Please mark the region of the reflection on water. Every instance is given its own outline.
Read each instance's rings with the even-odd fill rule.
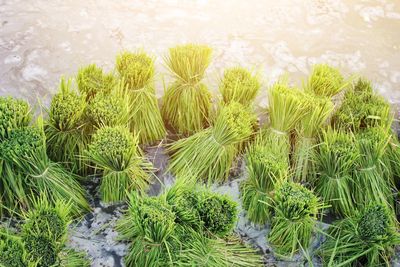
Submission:
[[[157,92],[159,96],[163,93],[162,78],[169,78],[162,66],[162,56],[166,54],[168,47],[184,42],[199,42],[211,45],[214,49],[214,60],[208,72],[208,82],[214,91],[223,67],[239,64],[254,67],[261,72],[266,86],[287,71],[293,81],[300,82],[315,62],[327,62],[340,67],[344,73],[355,73],[367,76],[375,83],[378,90],[393,102],[400,102],[400,1],[370,0],[363,1],[345,0],[262,0],[245,1],[235,0],[227,1],[209,0],[142,1],[68,0],[0,0],[0,94],[20,96],[35,101],[37,97],[45,97],[45,104],[55,91],[61,75],[73,75],[81,65],[93,62],[112,70],[115,54],[124,49],[143,48],[157,57],[159,71]],[[265,106],[266,100],[261,96],[258,103]]]

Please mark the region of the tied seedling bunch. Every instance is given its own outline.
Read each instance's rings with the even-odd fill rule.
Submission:
[[[400,244],[400,236],[396,228],[396,224],[388,208],[382,204],[377,204],[373,202],[361,210],[354,213],[355,214],[333,224],[328,230],[327,240],[325,241],[320,249],[320,253],[324,261],[327,266],[335,266],[339,267],[346,266],[392,266],[391,262],[391,258],[394,254],[394,250],[396,245]]]
[[[274,211],[274,216],[272,219],[271,230],[267,238],[274,249],[275,254],[284,258],[290,258],[301,249],[306,251],[309,246],[312,238],[313,231],[315,228],[317,215],[319,214],[322,207],[318,199],[313,192],[299,184],[290,182],[285,182],[276,188],[273,205]]]
[[[102,200],[106,202],[116,202],[126,200],[126,193],[134,190],[143,191],[147,188],[149,182],[150,176],[146,171],[151,170],[151,164],[145,161],[138,146],[138,137],[129,132],[128,127],[118,126],[113,127],[105,127],[98,129],[92,138],[92,141],[87,152],[89,158],[95,165],[96,169],[102,171],[102,175],[100,189]]]
[[[383,127],[390,127],[392,120],[389,103],[382,97],[374,93],[371,83],[367,80],[359,79],[352,87],[351,89],[346,92],[342,104],[332,117],[332,122],[335,128],[339,128],[345,130],[349,130],[356,132],[365,128],[382,126]]]
[[[154,77],[155,70],[154,65],[154,60],[145,53],[141,52],[134,53],[124,52],[117,57],[116,64],[117,69],[120,75],[126,84],[126,88],[130,97],[131,107],[130,116],[131,114],[130,122],[131,130],[139,135],[139,142],[142,144],[149,144],[161,139],[166,135],[166,131],[158,105],[158,102],[155,94]]]
[[[77,215],[85,211],[89,210],[89,206],[84,196],[84,192],[77,180],[77,176],[69,172],[61,165],[50,160],[46,153],[46,143],[43,130],[43,123],[39,117],[38,126],[30,126],[14,129],[10,134],[9,138],[0,143],[0,152],[4,165],[5,176],[3,174],[4,184],[8,185],[7,189],[4,193],[4,202],[8,208],[12,209],[16,207],[20,207],[25,208],[30,206],[29,196],[33,193],[35,195],[46,194],[52,201],[63,200],[70,200],[73,204],[73,213]]]
[[[192,182],[179,178],[176,184],[158,197],[139,197],[136,193],[130,194],[130,205],[125,215],[119,222],[117,227],[121,239],[130,242],[129,251],[125,259],[126,266],[233,266],[260,266],[261,258],[253,250],[242,244],[232,236],[232,230],[237,218],[236,203],[225,196],[214,193],[203,187],[198,187]]]
[[[232,102],[237,102],[245,106],[250,106],[257,95],[260,89],[261,85],[259,81],[257,76],[255,76],[250,72],[244,68],[240,67],[236,67],[225,70],[223,78],[220,85],[219,90],[222,96],[224,104],[228,104]]]
[[[306,87],[306,91],[319,96],[331,98],[345,89],[348,84],[347,83],[338,69],[333,67],[326,64],[318,64],[314,66],[312,72],[309,78],[308,83]]]
[[[303,182],[311,180],[315,172],[312,159],[316,144],[317,146],[316,137],[320,130],[326,123],[334,108],[332,101],[326,97],[320,97],[310,94],[304,94],[304,102],[308,106],[307,111],[296,126],[297,139],[295,145],[294,151],[295,173],[296,180],[299,182]]]
[[[3,228],[0,227],[0,266],[13,267],[23,267],[28,266],[26,263],[27,254],[22,243],[21,238]]]
[[[67,169],[75,173],[86,174],[86,166],[84,161],[81,156],[89,141],[87,136],[84,132],[85,123],[84,118],[84,114],[86,107],[85,95],[79,95],[78,93],[71,89],[71,81],[62,79],[61,82],[59,92],[53,96],[50,107],[48,111],[48,119],[44,125],[44,129],[46,137],[47,147],[47,154],[51,160],[62,163]]]
[[[357,161],[355,173],[356,187],[353,193],[358,205],[362,206],[366,205],[372,201],[379,203],[384,203],[393,206],[393,195],[392,188],[394,188],[394,181],[384,158],[390,137],[388,130],[380,127],[372,127],[364,130],[356,135],[357,144],[360,152],[360,156]]]
[[[175,78],[175,80],[167,89],[163,97],[162,113],[165,123],[169,125],[177,134],[189,135],[199,131],[208,125],[209,121],[209,117],[211,110],[211,95],[206,86],[202,81],[205,71],[210,63],[212,50],[208,47],[203,45],[188,44],[174,47],[169,49],[169,54],[165,59],[166,65]]]
[[[251,222],[262,225],[271,219],[272,195],[276,185],[287,179],[289,168],[289,155],[281,152],[280,146],[274,143],[274,139],[269,135],[266,136],[270,138],[260,141],[259,139],[252,145],[248,148],[245,158],[246,165],[247,179],[243,181],[240,188],[242,199],[243,207],[247,212],[246,214]],[[262,204],[267,202],[269,205]]]
[[[26,126],[30,123],[31,119],[31,115],[30,108],[29,104],[25,101],[17,99],[10,97],[0,97],[0,141],[4,140],[4,139],[8,138],[10,132],[14,129]]]
[[[114,75],[111,73],[105,73],[101,68],[94,64],[89,65],[79,69],[76,79],[79,91],[86,96],[86,100],[89,102],[95,96],[99,93],[106,94],[110,93],[118,82]]]
[[[234,160],[240,150],[238,145],[249,139],[253,132],[253,126],[256,120],[255,115],[247,108],[238,103],[234,102],[222,108],[220,113],[217,117],[214,125],[187,138],[178,140],[167,149],[171,154],[171,162],[169,167],[176,175],[185,174],[189,174],[195,177],[201,177],[210,182],[222,182],[227,179]]]
[[[353,214],[356,205],[354,197],[355,183],[353,175],[354,173],[354,167],[361,156],[357,146],[354,134],[332,129],[327,129],[321,133],[320,142],[315,152],[314,157],[316,176],[314,182],[315,190],[325,203],[330,205],[334,213],[343,216]]]

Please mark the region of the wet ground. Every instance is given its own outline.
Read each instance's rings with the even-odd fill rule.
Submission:
[[[214,50],[213,61],[204,80],[216,94],[219,79],[225,67],[240,65],[246,66],[259,72],[263,81],[263,91],[257,99],[257,105],[266,106],[266,88],[282,74],[288,73],[291,81],[300,85],[314,63],[325,62],[339,67],[346,76],[355,75],[365,76],[372,80],[377,90],[396,106],[400,103],[400,0],[250,0],[246,1],[190,0],[151,1],[61,0],[0,0],[0,95],[11,95],[28,99],[32,104],[38,102],[47,105],[56,90],[61,76],[73,77],[81,65],[96,63],[108,70],[112,70],[116,54],[123,50],[143,49],[156,57],[157,69],[157,96],[162,96],[164,80],[167,84],[170,78],[163,65],[162,57],[168,52],[168,47],[187,42],[208,43]],[[92,194],[91,200],[94,211],[72,229],[70,244],[88,251],[93,260],[93,266],[123,266],[122,258],[127,246],[114,240],[117,234],[113,229],[115,222],[121,215],[122,206],[103,206],[95,195],[96,185],[95,181],[87,187]],[[265,237],[269,227],[257,228],[250,224],[241,213],[236,230],[243,238],[264,252],[268,266],[299,266],[301,262],[278,262],[272,257]],[[173,183],[173,177],[163,172],[168,160],[160,147],[146,149],[148,156],[159,170],[157,174],[159,179],[168,185]],[[238,184],[243,177],[239,176],[230,183],[214,189],[219,192],[226,193],[238,200]],[[156,183],[149,193],[156,194],[162,190],[160,183]]]

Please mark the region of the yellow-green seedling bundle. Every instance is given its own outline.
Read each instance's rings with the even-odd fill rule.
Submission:
[[[265,139],[261,141],[257,140],[254,144],[250,146],[246,153],[245,158],[247,179],[242,182],[240,188],[243,207],[246,211],[246,216],[254,223],[262,225],[270,221],[272,213],[272,198],[275,187],[275,185],[284,181],[288,178],[289,168],[289,155],[282,152],[281,147],[275,143],[273,138],[269,138],[268,140]]]
[[[48,113],[48,118],[44,123],[44,129],[46,137],[47,149],[47,154],[51,160],[62,163],[66,168],[76,173],[85,174],[86,172],[86,166],[82,157],[80,157],[89,141],[88,136],[84,133],[85,123],[84,115],[86,108],[85,95],[81,95],[79,94],[71,88],[71,81],[62,79],[60,85],[59,91],[53,96]]]
[[[400,236],[395,222],[387,206],[372,202],[360,211],[355,211],[353,215],[334,223],[328,230],[327,239],[323,244],[319,251],[323,259],[327,266],[386,266],[392,266],[391,258],[393,257],[395,250],[395,246],[400,245]]]
[[[251,72],[244,68],[240,67],[233,67],[225,70],[222,80],[219,87],[219,90],[222,96],[224,104],[228,104],[232,102],[237,102],[245,106],[251,105],[258,93],[260,89],[261,85],[257,76],[252,74]]]
[[[154,78],[155,68],[153,59],[143,52],[132,53],[128,52],[124,52],[117,57],[116,63],[116,67],[123,81],[126,85],[126,89],[128,93],[131,106],[130,115],[130,122],[131,130],[139,136],[139,142],[142,144],[150,144],[165,137],[166,132],[155,93]]]
[[[86,96],[86,100],[89,102],[93,97],[99,93],[106,94],[110,93],[113,89],[116,84],[117,84],[117,80],[113,73],[105,73],[102,68],[99,67],[95,64],[91,64],[86,66],[79,69],[76,79],[79,91]]]
[[[322,205],[317,196],[311,191],[300,184],[291,182],[285,182],[278,186],[274,195],[274,201],[273,205],[274,211],[274,216],[272,219],[271,230],[267,237],[267,239],[272,246],[276,256],[284,258],[292,258],[294,254],[302,250],[307,250],[311,242],[313,233],[315,229],[316,221],[318,215],[321,211]]]
[[[151,175],[148,173],[151,169],[151,164],[144,159],[138,146],[138,137],[132,134],[127,127],[121,126],[104,127],[97,130],[93,136],[87,152],[88,157],[95,166],[94,167],[102,173],[100,188],[101,197],[104,202],[117,202],[125,200],[127,195],[131,191],[143,191],[148,187]]]
[[[179,134],[188,135],[192,134],[206,127],[209,123],[209,118],[211,110],[211,95],[206,86],[202,81],[206,70],[210,63],[212,50],[208,46],[191,44],[175,46],[169,50],[169,54],[165,59],[166,64],[175,79],[175,80],[166,90],[162,100],[162,113],[165,123],[171,127],[173,131]]]
[[[176,175],[188,174],[210,182],[223,182],[227,179],[235,158],[238,154],[239,150],[239,144],[249,139],[253,132],[253,126],[256,119],[255,115],[247,108],[238,103],[234,102],[222,108],[213,126],[207,129],[201,131],[187,138],[179,140],[172,144],[168,149],[171,154],[171,162],[169,167]]]
[[[317,144],[316,138],[319,132],[327,122],[328,117],[330,116],[334,108],[332,101],[326,97],[320,97],[309,94],[304,94],[304,101],[307,106],[307,110],[296,126],[296,138],[294,150],[294,172],[296,181],[309,181],[315,173],[312,159],[315,147]]]
[[[324,202],[330,205],[334,213],[343,216],[353,214],[355,207],[354,189],[356,185],[354,179],[354,167],[361,156],[357,146],[354,134],[338,130],[330,129],[322,131],[320,138],[320,143],[317,147],[314,157],[316,175],[313,181],[316,193],[320,196]]]
[[[342,75],[338,69],[329,65],[325,64],[317,64],[313,66],[312,72],[309,78],[308,83],[306,86],[306,91],[319,96],[331,98],[345,89],[348,84],[344,79]]]
[[[17,99],[10,97],[0,97],[0,141],[7,139],[9,134],[13,129],[22,127],[26,126],[30,123],[31,119],[31,110],[29,104],[25,101]]]

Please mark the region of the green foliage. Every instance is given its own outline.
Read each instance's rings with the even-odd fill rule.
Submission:
[[[380,126],[387,127],[391,125],[392,119],[390,112],[390,105],[384,98],[375,94],[369,81],[360,79],[357,83],[354,84],[351,90],[347,91],[340,107],[335,113],[332,118],[333,125],[337,128],[345,130],[349,130],[357,132],[365,128]]]
[[[86,173],[85,161],[82,158],[83,151],[88,142],[88,137],[83,133],[85,122],[83,116],[86,108],[85,95],[80,95],[71,89],[71,84],[70,80],[66,81],[62,78],[59,91],[55,96],[53,96],[48,114],[49,119],[45,122],[44,129],[46,137],[47,147],[47,153],[50,159],[57,162],[61,162],[65,167],[72,171],[84,174]]]
[[[252,112],[238,103],[232,103],[223,107],[215,122],[214,126],[197,133],[187,138],[178,140],[169,147],[167,151],[171,153],[171,162],[169,168],[177,175],[181,174],[185,175],[187,174],[204,179],[211,182],[222,182],[227,179],[234,160],[239,152],[239,144],[245,142],[253,134],[253,126],[256,119]]]
[[[250,105],[257,95],[261,86],[261,85],[257,77],[252,75],[249,71],[244,68],[240,67],[236,67],[225,70],[223,79],[222,80],[219,89],[223,97],[223,101],[227,104],[231,102],[237,102],[245,106]]]
[[[116,79],[112,73],[106,74],[101,68],[94,64],[91,64],[86,66],[79,69],[76,79],[79,91],[86,96],[86,98],[89,102],[97,93],[107,94],[111,92],[111,91],[117,83]]]
[[[204,84],[201,83],[204,73],[210,62],[211,58],[211,49],[207,46],[188,44],[171,48],[170,53],[165,60],[167,66],[176,79],[166,91],[163,97],[163,103],[161,111],[164,121],[177,133],[187,135],[192,134],[202,129],[208,125],[208,121],[211,109],[211,95]]]
[[[237,204],[228,197],[224,195],[221,195],[207,191],[203,191],[202,195],[198,204],[198,210],[201,221],[205,230],[210,232],[218,236],[223,236],[230,233],[235,225],[237,218]]]
[[[400,243],[400,236],[396,229],[394,220],[390,212],[385,205],[379,204],[372,202],[362,210],[345,219],[334,223],[328,230],[327,240],[325,241],[320,249],[320,253],[327,266],[376,266],[391,266],[391,258],[394,254],[394,247]]]
[[[387,148],[388,143],[391,138],[387,130],[380,127],[372,127],[364,130],[356,135],[357,145],[360,152],[360,156],[356,163],[355,177],[356,185],[355,189],[353,193],[356,201],[361,207],[373,201],[379,203],[384,203],[393,206],[393,199],[392,188],[394,186],[392,177],[387,165],[383,158]]]
[[[317,95],[325,97],[331,97],[337,94],[343,90],[347,85],[342,75],[338,69],[333,67],[326,64],[318,64],[314,66],[312,72],[309,78],[308,85],[306,90]]]
[[[313,230],[316,223],[316,218],[322,206],[321,205],[318,198],[309,190],[299,184],[290,182],[285,182],[277,187],[274,197],[274,209],[275,215],[272,219],[271,230],[268,236],[268,240],[274,249],[274,253],[281,257],[293,257],[294,253],[298,252],[300,248],[306,249],[310,244]]]
[[[117,57],[117,68],[123,80],[126,84],[131,104],[131,116],[130,123],[131,131],[135,132],[139,137],[139,143],[148,144],[161,139],[166,135],[166,131],[158,105],[157,99],[155,95],[154,78],[154,60],[145,53],[143,52],[132,53],[128,52],[125,52]]]
[[[22,227],[22,236],[41,235],[45,236],[51,240],[55,242],[61,242],[65,241],[67,232],[67,228],[70,222],[70,216],[71,204],[63,201],[58,201],[54,204],[49,202],[44,195],[33,201],[33,208],[23,213],[22,218],[23,216],[24,223]]]
[[[0,97],[0,141],[8,137],[11,131],[17,128],[23,127],[28,125],[31,119],[31,116],[29,104],[23,100],[15,99],[11,97]]]
[[[88,105],[85,112],[90,125],[95,128],[99,128],[104,126],[128,125],[129,119],[129,105],[126,98],[124,100],[123,96],[116,93],[110,94],[97,94]]]
[[[60,263],[60,266],[67,267],[87,267],[91,266],[91,262],[89,258],[87,257],[86,253],[74,250],[75,249],[63,249],[58,255]]]
[[[343,216],[352,214],[356,207],[354,198],[353,198],[355,183],[353,176],[354,166],[361,155],[360,154],[353,134],[331,129],[328,129],[321,134],[321,141],[316,150],[314,157],[316,176],[314,182],[315,190],[325,203],[331,205],[332,209],[335,213]]]
[[[114,202],[126,199],[126,193],[135,190],[144,191],[149,183],[150,177],[146,171],[152,170],[151,164],[144,160],[138,147],[138,141],[136,136],[132,135],[126,127],[120,126],[108,127],[101,128],[93,135],[93,139],[87,152],[89,158],[103,174],[100,187],[100,191],[102,198],[105,202]]]
[[[27,266],[26,261],[26,253],[24,249],[23,245],[21,241],[18,237],[6,232],[2,229],[0,229],[0,266],[11,267],[23,267]]]
[[[332,101],[329,98],[314,96],[310,94],[304,94],[304,101],[308,107],[306,114],[301,119],[296,127],[298,138],[296,141],[294,150],[295,174],[296,181],[310,181],[315,172],[312,159],[316,142],[315,138],[319,131],[323,127],[334,108]]]
[[[272,142],[273,138],[268,140],[258,141],[248,149],[245,159],[246,163],[247,179],[242,182],[240,189],[242,197],[243,208],[247,211],[246,216],[253,222],[257,224],[264,224],[270,219],[271,211],[271,205],[272,193],[276,184],[285,180],[288,174],[289,166],[288,154],[281,153],[280,148],[277,144]],[[269,203],[269,205],[265,205],[262,203]]]
[[[29,253],[27,257],[30,262],[35,262],[37,267],[45,267],[52,266],[57,264],[57,249],[55,243],[45,236],[41,235],[31,235],[23,237],[23,241],[25,246],[25,250]]]

